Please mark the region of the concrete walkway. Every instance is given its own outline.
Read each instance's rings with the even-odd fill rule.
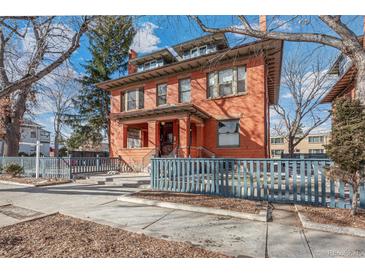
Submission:
[[[296,214],[291,206],[274,205],[273,216],[273,222],[265,223],[206,214],[141,205],[117,201],[116,197],[136,191],[132,186],[124,187],[116,185],[78,184],[61,185],[39,188],[0,184],[0,205],[8,203],[21,207],[44,213],[51,213],[57,211],[73,216],[115,226],[140,233],[169,240],[186,241],[210,250],[221,252],[231,256],[240,257],[365,257],[365,238],[354,237],[311,230],[303,230]],[[0,227],[17,221],[5,215],[0,213]]]

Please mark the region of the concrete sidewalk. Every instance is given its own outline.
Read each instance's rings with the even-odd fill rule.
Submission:
[[[137,191],[133,188],[127,188],[114,185],[76,184],[62,185],[38,188],[0,184],[0,204],[9,203],[26,208],[46,213],[58,211],[77,217],[111,225],[140,233],[169,240],[186,241],[210,250],[221,252],[231,256],[240,257],[365,257],[365,238],[361,238],[310,230],[302,230],[295,213],[289,208],[277,205],[273,212],[273,222],[266,223],[199,213],[148,206],[116,201],[117,196]],[[12,221],[0,214],[0,226],[4,223]]]

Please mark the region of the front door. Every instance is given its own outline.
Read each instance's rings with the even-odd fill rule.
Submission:
[[[173,146],[174,144],[173,139],[174,141],[173,134],[173,122],[161,122],[160,125],[160,152],[161,156],[166,156],[170,155],[173,150]]]

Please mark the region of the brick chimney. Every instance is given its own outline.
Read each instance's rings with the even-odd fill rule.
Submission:
[[[259,18],[259,30],[262,31],[267,31],[266,16],[267,15],[260,15]]]
[[[130,49],[129,53],[128,70],[128,74],[131,74],[137,72],[137,67],[130,62],[130,60],[137,58],[137,52],[132,49]]]

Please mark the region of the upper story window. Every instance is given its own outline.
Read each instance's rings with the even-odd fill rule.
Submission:
[[[120,96],[122,97],[121,104],[121,111],[126,111],[138,109],[143,109],[144,107],[144,93],[143,88],[139,88],[141,89],[132,90],[124,92],[125,93]]]
[[[30,134],[31,139],[32,138],[36,138],[36,132],[35,131],[31,131]]]
[[[188,59],[200,56],[211,53],[216,51],[216,46],[214,45],[202,45],[204,46],[197,47],[183,51],[183,59]]]
[[[282,137],[278,137],[274,138],[271,138],[271,144],[284,144],[284,138]]]
[[[246,90],[246,66],[241,66],[239,67],[231,68],[214,72],[208,74],[208,98],[215,98],[230,95],[244,93]]]
[[[323,154],[324,153],[324,149],[309,149],[309,153],[312,154]]]
[[[164,64],[164,60],[161,58],[157,59],[155,59],[148,62],[146,62],[143,64],[138,65],[137,70],[137,72],[140,72],[152,69],[163,66]]]
[[[163,105],[167,103],[167,84],[161,84],[157,85],[157,106]]]
[[[308,138],[308,142],[311,143],[323,143],[324,141],[324,137],[322,136],[309,136]]]
[[[239,146],[239,119],[235,119],[237,120],[230,120],[218,121],[218,133],[217,131],[218,139],[218,145],[219,147],[232,146]]]
[[[279,150],[271,150],[271,155],[274,156],[281,156],[284,152],[284,150],[283,150],[277,149]]]
[[[179,80],[179,101],[183,103],[186,102],[190,102],[191,98],[191,83],[190,79],[181,79],[183,80]]]

